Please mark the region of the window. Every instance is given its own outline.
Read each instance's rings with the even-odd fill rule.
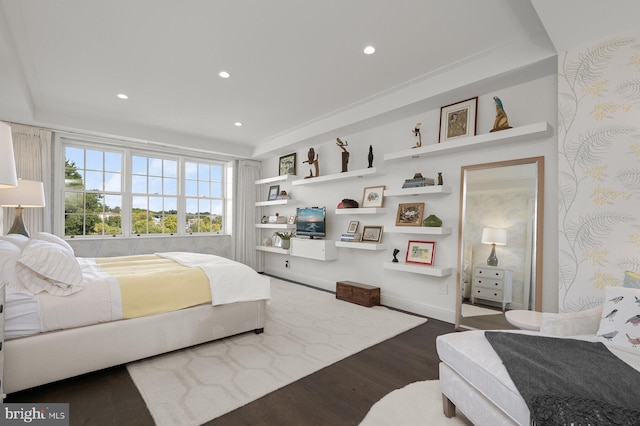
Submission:
[[[86,235],[122,235],[121,218],[122,194],[122,153],[72,147],[65,147],[65,156],[64,204],[65,212],[65,235],[69,236]]]
[[[225,230],[224,216],[229,214],[225,191],[230,177],[226,163],[161,154],[157,155],[138,151],[132,152],[127,148],[102,150],[64,141],[65,166],[64,195],[65,204],[64,227],[66,236],[125,235],[220,233]]]

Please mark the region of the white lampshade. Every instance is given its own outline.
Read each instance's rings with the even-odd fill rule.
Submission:
[[[506,229],[490,228],[484,228],[483,230],[481,242],[484,244],[506,245],[507,241],[507,234]]]
[[[24,208],[39,207],[45,207],[45,201],[43,182],[19,179],[17,181],[17,187],[13,188],[6,188],[0,189],[0,206],[5,207],[17,207],[19,206]]]
[[[15,161],[13,146],[11,127],[5,123],[0,122],[0,188],[12,188],[17,186],[17,179]]]

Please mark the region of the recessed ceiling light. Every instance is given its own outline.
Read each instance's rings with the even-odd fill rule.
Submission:
[[[230,74],[226,71],[221,71],[219,74],[219,75],[221,78],[225,78],[225,79],[230,77]]]
[[[364,48],[363,52],[368,55],[375,53],[375,48],[372,46],[368,46]]]
[[[240,127],[242,126],[242,123],[240,122],[235,122],[235,124],[234,122],[235,126]]]
[[[121,93],[116,96],[120,99],[126,100],[130,98],[125,94]]]

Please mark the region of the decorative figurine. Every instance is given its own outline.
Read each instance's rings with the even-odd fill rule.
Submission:
[[[394,249],[393,254],[393,258],[392,262],[394,263],[398,263],[397,254],[401,251],[398,249]]]
[[[442,173],[440,172],[438,172],[437,180],[438,184],[437,182],[438,185],[443,185],[443,180]]]
[[[435,215],[429,215],[428,217],[423,220],[422,225],[425,227],[440,227],[442,224],[442,220]]]
[[[494,96],[494,100],[496,105],[496,116],[493,129],[489,132],[501,131],[500,130],[510,129],[511,127],[508,122],[508,118],[504,110],[502,102],[498,97]]]
[[[369,148],[368,159],[368,168],[372,168],[373,166],[373,160],[374,158],[372,146],[371,144]]]
[[[282,190],[277,197],[277,200],[290,199],[291,199],[290,195],[284,190]]]
[[[336,145],[343,151],[342,154],[342,172],[347,172],[348,163],[350,154],[349,153],[346,149],[345,147],[348,146],[348,141],[343,142],[340,138],[336,138]]]
[[[319,174],[318,156],[315,152],[314,148],[313,147],[309,149],[308,154],[308,160],[303,161],[303,163],[309,163],[310,165],[310,172],[309,176],[306,176],[305,179],[308,178],[317,177]],[[313,166],[315,169],[315,175],[314,177],[313,170]]]
[[[422,124],[421,122],[417,123],[413,131],[412,131],[414,134],[418,139],[415,146],[411,148],[415,148],[420,147],[422,146],[421,133],[420,128]]]

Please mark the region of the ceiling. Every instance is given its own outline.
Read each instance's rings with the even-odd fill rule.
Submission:
[[[372,117],[380,117],[416,100],[399,98],[404,91],[482,57],[485,52],[507,51],[505,47],[526,43],[535,53],[532,63],[578,44],[634,28],[640,5],[636,0],[604,2],[597,0],[325,0],[317,2],[294,0],[186,0],[0,0],[0,120],[36,125],[61,130],[186,146],[234,156],[258,158],[301,141],[325,136],[335,130],[345,131]],[[375,105],[375,101],[397,95],[386,109]],[[366,45],[376,46],[375,55],[362,54]],[[232,75],[226,80],[217,75],[223,69]],[[129,95],[128,101],[116,98],[119,92]]]

